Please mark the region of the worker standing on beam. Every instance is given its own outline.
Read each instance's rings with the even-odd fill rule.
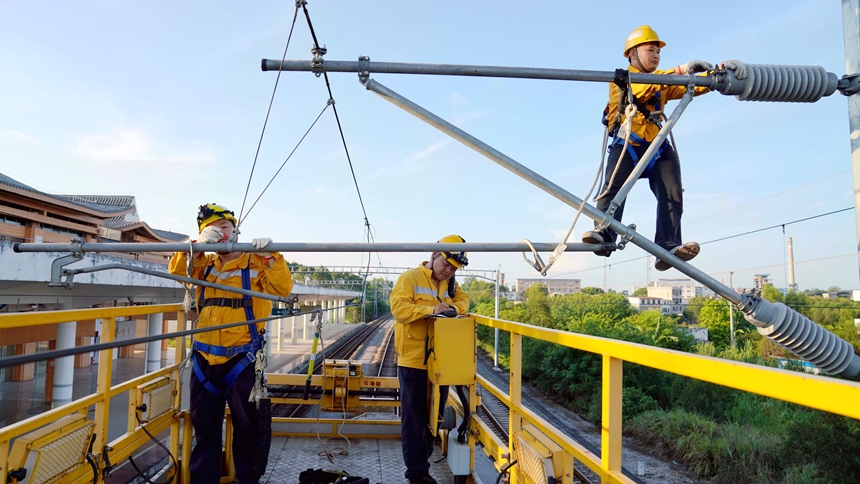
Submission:
[[[659,132],[665,103],[682,97],[687,89],[683,86],[649,84],[622,84],[610,84],[609,100],[604,113],[604,123],[608,128],[611,141],[608,147],[609,154],[605,174],[606,181],[597,200],[597,209],[605,213],[611,202]],[[654,242],[686,262],[698,255],[700,248],[696,242],[683,243],[681,236],[681,218],[683,210],[683,193],[679,160],[674,148],[667,139],[658,149],[642,176],[648,178],[651,190],[657,199],[657,215]],[[669,70],[658,70],[661,50],[666,44],[650,26],[644,25],[633,30],[626,39],[623,54],[628,60],[630,73],[672,74],[681,75],[709,71],[713,66],[701,60],[693,60]],[[617,234],[607,228],[599,230],[600,224],[595,223],[597,230],[585,232],[582,237],[583,243],[598,244],[617,241]],[[724,68],[733,70],[737,79],[746,78],[745,65],[739,61],[730,60],[722,63]],[[621,221],[625,203],[622,199],[614,215],[615,220]],[[659,271],[665,271],[671,266],[658,258],[654,267]],[[694,96],[709,92],[708,87],[695,87]],[[601,250],[594,253],[608,257],[611,251]]]
[[[468,297],[455,280],[455,272],[468,264],[467,253],[442,251],[432,253],[430,260],[422,262],[418,267],[404,272],[398,279],[390,295],[390,307],[395,320],[395,342],[400,390],[402,451],[406,468],[405,476],[411,484],[437,484],[436,480],[429,474],[429,458],[433,452],[433,434],[428,426],[430,402],[427,360],[433,343],[435,314],[450,317],[467,314],[469,309]],[[449,235],[439,240],[438,243],[466,243],[460,235]],[[440,414],[443,410],[449,388],[443,385],[440,389]]]
[[[265,394],[264,322],[199,333],[192,345],[192,358],[193,371],[190,377],[190,415],[194,430],[195,445],[190,458],[191,483],[215,484],[221,480],[222,429],[226,403],[230,406],[233,425],[233,457],[237,480],[241,483],[258,483],[265,472],[271,438],[271,404]],[[168,272],[224,285],[285,297],[292,291],[293,282],[283,255],[277,252],[262,253],[220,252],[213,254],[196,253],[189,265],[186,252],[176,252],[170,260]],[[199,329],[267,317],[271,314],[272,302],[228,291],[198,286]],[[197,219],[200,232],[197,242],[210,243],[236,242],[236,220],[233,212],[219,205],[210,203],[200,207]],[[272,242],[270,238],[258,238],[250,242],[260,250]]]

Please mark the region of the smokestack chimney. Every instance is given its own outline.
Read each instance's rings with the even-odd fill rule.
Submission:
[[[793,245],[792,238],[788,236],[787,241],[788,270],[788,291],[797,291],[797,285],[795,282],[794,264],[793,251]]]

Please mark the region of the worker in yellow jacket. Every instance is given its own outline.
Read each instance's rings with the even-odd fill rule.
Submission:
[[[190,466],[192,483],[218,483],[221,475],[222,426],[226,403],[230,406],[233,423],[233,456],[237,479],[242,483],[256,483],[264,473],[271,437],[271,409],[269,400],[261,401],[259,393],[264,366],[264,322],[198,333],[192,346],[193,371],[190,378],[190,414],[195,433],[195,445],[192,451]],[[189,268],[186,252],[176,252],[170,260],[168,272],[210,282],[285,297],[293,290],[292,277],[281,253],[195,253]],[[198,286],[197,303],[199,314],[198,329],[267,317],[271,315],[272,302],[223,290]],[[232,211],[214,203],[200,206],[197,220],[200,231],[198,242],[211,243],[234,241],[237,221]],[[260,250],[272,242],[269,238],[252,239],[253,246]]]
[[[609,207],[611,202],[659,132],[661,116],[668,101],[681,98],[686,91],[686,87],[654,84],[631,84],[632,105],[637,106],[637,112],[630,120],[629,132],[625,127],[625,113],[619,106],[627,101],[618,85],[610,83],[609,100],[604,113],[604,122],[608,127],[611,140],[608,147],[609,154],[605,175],[606,182],[598,199],[597,208],[604,213]],[[681,217],[683,210],[683,193],[679,160],[673,146],[666,140],[659,148],[641,177],[648,177],[651,190],[657,199],[657,215],[654,242],[686,262],[699,254],[700,248],[696,242],[683,243],[681,236]],[[628,69],[630,73],[672,74],[679,75],[702,72],[712,69],[711,64],[700,60],[693,60],[669,70],[658,70],[661,50],[666,44],[650,26],[644,25],[633,30],[626,39],[623,54],[629,63]],[[583,243],[598,244],[617,241],[617,233],[607,229],[603,231],[588,231],[583,234]],[[722,63],[724,68],[733,70],[737,79],[746,78],[746,66],[739,61],[730,60]],[[654,267],[659,271],[665,271],[670,267],[666,262],[658,259]],[[617,221],[621,220],[625,204],[623,200],[613,216]],[[695,96],[709,92],[708,87],[695,87]],[[608,257],[612,252],[602,250],[595,253]],[[625,137],[629,143],[624,153]]]
[[[433,436],[427,425],[429,409],[427,363],[428,349],[434,334],[435,315],[445,314],[449,316],[467,314],[469,309],[468,297],[455,281],[455,272],[468,264],[467,252],[433,252],[429,261],[424,261],[416,268],[404,272],[398,279],[390,296],[391,311],[395,319],[395,344],[398,360],[398,375],[400,387],[402,452],[407,470],[405,476],[411,484],[433,484],[437,482],[429,473],[429,459],[433,451]],[[439,239],[438,243],[465,243],[464,239],[456,234]],[[448,388],[443,386],[440,390],[440,402],[447,401]],[[445,405],[440,405],[441,412]]]

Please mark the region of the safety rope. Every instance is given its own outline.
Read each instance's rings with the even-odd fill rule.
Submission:
[[[279,68],[274,85],[272,93],[262,129],[248,181],[236,229],[238,231],[239,227],[244,219],[243,217],[244,209],[259,154],[262,142],[273,104],[273,102],[277,89],[281,73],[281,69]],[[299,5],[296,5],[294,16],[286,44],[281,65],[285,59],[289,46],[297,18]]]
[[[606,126],[601,146],[601,156],[597,174],[591,186],[579,207],[571,225],[565,235],[553,251],[547,263],[543,263],[535,249],[527,239],[523,240],[531,249],[536,260],[532,263],[523,253],[524,259],[528,262],[539,272],[545,276],[555,261],[563,255],[567,248],[567,242],[572,233],[586,203],[598,183],[602,181],[606,156],[605,152],[609,135],[609,127],[617,125],[620,121],[622,108],[625,118],[618,131],[623,132],[625,141],[623,149],[627,149],[629,141],[629,134],[632,129],[632,118],[639,112],[634,102],[628,98],[631,94],[629,76],[626,76],[626,83],[618,82],[620,91],[619,108],[613,121]],[[617,163],[603,193],[595,197],[595,201],[606,195],[608,188],[613,181],[620,163]]]
[[[239,225],[249,215],[251,211],[256,205],[281,171],[286,164],[291,158],[301,144],[319,120],[322,115],[331,104],[327,103],[295,146],[275,173],[251,206],[244,218],[239,218]]]
[[[348,147],[339,117],[327,72],[323,70],[322,75],[325,81],[326,86],[339,132],[356,190],[364,218],[364,224],[366,231],[366,239],[370,242],[374,242],[370,223],[367,214],[349,151]],[[306,1],[300,0],[297,5],[300,3],[308,24],[309,30],[313,40],[313,44],[312,52],[323,56],[326,51],[325,47],[321,48],[318,40],[306,5]],[[370,264],[371,254],[369,251],[368,256],[368,267],[362,294],[362,299],[364,299],[366,288],[366,281],[370,271]],[[378,252],[376,257],[379,259]],[[381,266],[381,258],[379,261]]]

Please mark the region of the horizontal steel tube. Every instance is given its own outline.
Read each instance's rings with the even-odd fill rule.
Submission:
[[[325,309],[318,308],[291,315],[277,315],[251,320],[179,331],[168,333],[138,337],[125,340],[117,340],[106,342],[36,353],[0,358],[0,368],[41,361],[97,351],[163,340],[169,338],[182,337],[207,332],[265,322],[312,314],[318,311],[328,312],[336,310],[347,306],[341,306]]]
[[[561,201],[576,209],[582,206],[582,213],[598,222],[602,222],[606,215],[556,184],[448,122],[383,85],[369,78],[365,83],[366,88],[370,90],[445,133],[524,179]],[[682,261],[650,240],[610,217],[607,226],[623,237],[627,237],[635,244],[655,256],[665,261],[678,270],[703,284],[733,303],[738,304],[745,301],[744,297],[700,270]]]
[[[366,71],[370,73],[439,75],[560,80],[596,82],[613,82],[615,78],[615,71],[598,71],[563,69],[467,65],[378,62],[368,61]],[[262,71],[292,71],[345,72],[360,73],[359,61],[347,61],[325,60],[321,69],[312,69],[310,60],[284,60],[262,59]],[[688,75],[674,75],[629,73],[630,82],[644,84],[678,85],[685,86],[691,82]],[[716,76],[694,76],[694,85],[715,89],[717,85]]]
[[[139,267],[118,263],[82,268],[63,268],[63,274],[72,276],[77,274],[92,273],[107,270],[125,270],[140,273],[171,280],[212,288],[272,301],[290,303],[290,298],[284,298],[269,294],[220,284],[213,283],[199,279],[191,278],[168,273],[161,271]]]
[[[531,252],[529,245],[522,243],[474,243],[452,244],[426,243],[271,243],[262,249],[256,249],[251,243],[191,243],[194,252],[343,252],[427,252],[450,251],[485,252]],[[158,252],[189,252],[191,246],[187,243],[81,243],[79,251],[83,253],[108,252],[133,253]],[[68,253],[79,249],[77,245],[73,248],[69,244],[49,243],[18,243],[12,247],[15,252],[51,252]],[[603,247],[599,244],[569,243],[567,251],[594,251]],[[553,251],[558,243],[531,243],[537,251]]]

